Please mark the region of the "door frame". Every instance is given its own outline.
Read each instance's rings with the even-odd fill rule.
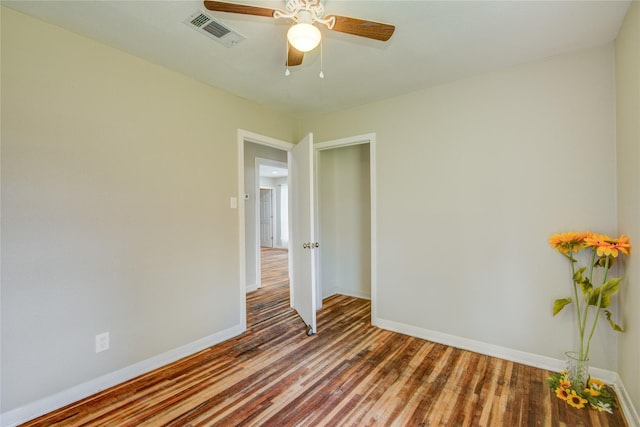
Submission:
[[[239,256],[239,288],[238,286],[240,309],[240,325],[243,332],[246,331],[246,250],[245,237],[246,233],[245,214],[245,203],[244,196],[245,192],[244,165],[244,143],[249,142],[267,146],[285,151],[289,154],[295,144],[266,136],[242,129],[238,129],[237,134],[237,145],[238,191],[237,196],[239,201],[238,206]],[[259,257],[255,263],[260,266]],[[291,263],[290,254],[289,256],[289,266]]]
[[[245,192],[244,171],[244,145],[245,141],[287,151],[289,157],[294,144],[238,128],[237,134],[238,168],[238,197],[241,202],[238,206],[239,250],[239,288],[238,286],[241,319],[240,324],[242,331],[246,331],[246,274],[245,219],[244,196]],[[368,143],[370,152],[370,160],[371,246],[371,322],[373,326],[378,326],[377,295],[377,213],[376,152],[376,133],[368,133],[349,137],[321,142],[314,145],[314,157],[316,163],[318,158],[317,151],[328,149]],[[319,207],[316,199],[315,204],[316,214]],[[291,254],[289,250],[289,265],[291,269]],[[291,228],[291,217],[288,226]],[[317,185],[317,178],[314,185]]]
[[[318,220],[321,208],[317,200],[319,193],[317,186],[319,179],[317,179],[319,157],[318,153],[321,151],[332,149],[364,144],[369,144],[370,194],[371,248],[371,321],[372,325],[377,326],[378,322],[377,307],[377,239],[376,235],[377,225],[377,216],[376,212],[377,203],[376,196],[377,192],[376,177],[376,133],[369,133],[333,140],[325,141],[314,145],[314,174],[316,174],[315,184],[316,186],[314,206],[316,213],[315,218],[316,236],[320,236],[319,224]],[[321,269],[318,267],[317,272],[316,283],[318,283],[316,301],[318,306],[317,309],[321,309],[322,301],[321,277],[319,277]],[[322,260],[316,259],[317,266]],[[316,254],[318,258],[322,254]]]

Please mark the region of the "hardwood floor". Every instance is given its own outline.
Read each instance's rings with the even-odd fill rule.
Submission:
[[[544,383],[550,372],[371,327],[369,301],[338,295],[326,299],[322,310],[318,314],[318,334],[307,338],[304,324],[290,307],[287,274],[278,269],[277,257],[286,256],[286,251],[268,251],[274,264],[270,267],[263,266],[263,274],[271,277],[260,290],[250,293],[247,298],[248,331],[237,337],[40,418],[24,425],[31,426],[286,426],[556,426],[626,426],[620,410],[611,415],[587,409],[573,409],[555,397]]]

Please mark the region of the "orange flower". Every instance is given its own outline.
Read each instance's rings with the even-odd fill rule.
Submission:
[[[578,395],[575,390],[571,390],[571,392],[566,399],[567,403],[575,408],[579,409],[584,408],[585,404],[587,400]]]
[[[567,400],[569,397],[569,390],[562,387],[558,387],[555,391],[557,397],[563,400]]]
[[[584,245],[595,248],[598,256],[606,256],[617,257],[619,251],[627,255],[630,255],[631,246],[629,242],[629,238],[622,234],[619,239],[612,238],[606,235],[600,234],[592,234],[584,239]]]
[[[588,382],[588,386],[595,389],[599,390],[600,389],[604,386],[604,384],[601,380],[594,378],[590,378]]]
[[[619,238],[617,240],[617,249],[626,255],[630,255],[631,249],[629,238],[623,234],[621,234]]]
[[[585,247],[584,240],[592,233],[565,232],[567,233],[554,234],[550,237],[549,242],[552,247],[556,250],[562,253],[567,254],[570,252],[577,252]]]
[[[596,397],[601,395],[601,391],[604,386],[604,384],[601,380],[593,378],[590,378],[587,384],[588,388],[585,388],[584,391],[585,393],[589,393],[591,396]]]
[[[561,379],[559,383],[559,386],[563,388],[570,388],[571,386],[571,382],[569,380],[565,379]]]
[[[586,388],[582,391],[586,394],[588,394],[594,397],[600,396],[601,392],[594,388]]]

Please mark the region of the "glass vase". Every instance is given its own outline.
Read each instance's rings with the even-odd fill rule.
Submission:
[[[573,351],[564,353],[567,358],[566,365],[567,377],[576,390],[581,390],[585,388],[589,379],[589,358],[581,359],[578,353]]]

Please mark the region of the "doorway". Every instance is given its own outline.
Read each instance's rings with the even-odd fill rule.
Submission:
[[[333,294],[341,294],[371,300],[371,325],[377,325],[377,302],[376,298],[377,280],[376,260],[377,255],[376,220],[376,135],[371,133],[316,144],[317,197],[315,205],[317,212],[317,234],[323,244],[318,253],[318,302]]]
[[[247,324],[246,299],[247,293],[258,289],[261,284],[260,221],[260,164],[271,164],[277,166],[287,165],[288,151],[294,145],[243,130],[238,130],[237,148],[238,152],[238,198],[241,202],[237,203],[239,227],[239,248],[240,286],[238,287],[240,308],[240,325],[244,330]],[[286,245],[287,234],[280,233],[281,238],[279,243],[276,232],[274,236],[274,246],[282,246]],[[269,182],[262,185],[277,190],[278,183]],[[276,195],[275,200],[276,205],[278,200]]]
[[[250,157],[255,155],[255,169],[256,173],[255,190],[256,198],[255,202],[256,222],[255,226],[258,236],[253,241],[255,245],[256,257],[255,273],[256,283],[255,289],[260,289],[263,285],[265,275],[264,266],[265,253],[268,249],[280,251],[280,259],[284,253],[287,264],[280,268],[288,272],[288,239],[289,229],[288,163],[280,160],[289,154],[285,151],[267,147],[262,147],[252,144],[246,146],[245,155]]]
[[[316,171],[318,191],[317,192],[317,234],[321,243],[318,253],[318,280],[320,296],[318,302],[336,293],[363,299],[371,299],[371,234],[370,149],[369,144],[358,144],[317,151]]]
[[[289,206],[288,175],[288,164],[284,162],[262,158],[256,158],[256,169],[259,175],[258,185],[260,197],[257,208],[259,214],[260,246],[283,249],[287,249],[289,242]],[[277,150],[272,154],[276,157],[280,157],[283,153]]]
[[[246,243],[252,234],[258,241],[257,219],[248,222],[243,208],[256,203],[256,195],[251,196],[245,184],[253,181],[245,177],[247,169],[253,169],[255,178],[255,167],[253,162],[247,160],[245,153],[245,143],[251,143],[256,146],[278,150],[284,157],[300,144],[296,145],[239,129],[238,136],[239,184],[240,194],[245,198],[245,203],[239,205],[240,231],[240,263],[241,273],[239,290],[241,295],[241,325],[246,327],[246,313],[245,298],[246,292],[250,290],[252,266],[256,263],[258,252],[253,249],[258,247],[257,242],[254,246]],[[370,296],[372,309],[371,318],[372,324],[377,325],[376,294],[376,287],[377,276],[375,267],[376,253],[376,207],[375,196],[376,192],[375,173],[375,134],[367,134],[331,141],[311,145],[316,159],[311,168],[312,175],[319,158],[318,151],[363,144],[368,147],[369,159],[369,188],[360,190],[369,193],[369,228],[368,232],[369,260],[367,267],[370,277],[370,285],[367,292]],[[314,308],[319,310],[323,294],[321,287],[317,285],[314,289],[312,300]],[[316,229],[311,231],[313,241],[313,235],[318,235],[318,224],[312,221]],[[315,204],[316,217],[318,213],[318,200],[315,198]],[[315,187],[317,193],[317,181],[311,188]],[[291,252],[288,259],[291,267]],[[314,254],[314,259],[323,257]],[[292,293],[291,301],[293,301],[293,288]],[[352,295],[361,297],[366,295]],[[314,272],[313,277],[318,278]],[[288,219],[293,220],[293,216]]]

